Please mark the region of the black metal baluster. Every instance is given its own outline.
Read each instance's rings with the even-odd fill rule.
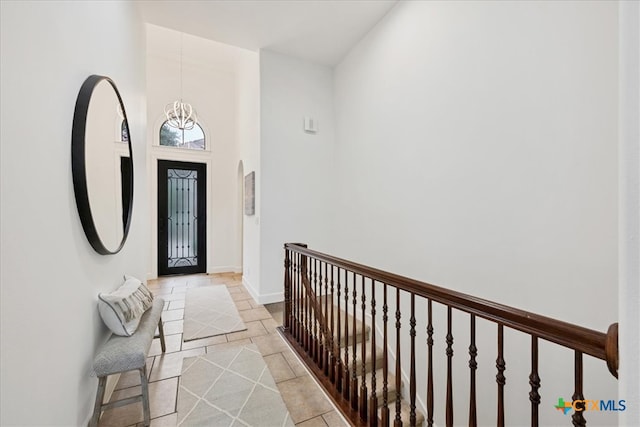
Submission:
[[[469,363],[470,373],[470,398],[469,421],[469,426],[473,427],[477,426],[476,390],[476,377],[477,363],[476,358],[477,354],[476,337],[475,315],[471,313],[470,322],[470,342],[469,351],[470,359]]]
[[[446,403],[446,423],[447,427],[452,427],[454,418],[453,405],[452,369],[452,360],[454,352],[452,347],[453,343],[452,326],[452,309],[449,305],[447,308],[447,331],[446,340],[447,346],[446,350],[447,360],[447,380]]]
[[[433,337],[434,330],[432,322],[432,301],[430,298],[427,305],[428,311],[427,340],[428,351],[427,386],[427,426],[432,427],[433,425],[434,390],[433,375],[433,346],[434,342]]]
[[[338,278],[337,289],[337,309],[336,314],[337,346],[336,362],[335,371],[335,382],[338,392],[342,392],[342,372],[343,368],[341,352],[342,345],[341,344],[341,316],[340,312],[341,306],[341,287],[340,274],[341,270],[338,266],[336,277]]]
[[[371,357],[372,361],[371,370],[372,374],[371,381],[371,393],[369,405],[369,424],[373,427],[377,427],[378,423],[377,408],[378,410],[378,400],[376,392],[376,367],[377,350],[376,347],[376,329],[375,325],[376,317],[375,279],[371,279],[371,314],[372,318],[371,333]],[[364,360],[363,365],[364,367]]]
[[[387,284],[384,282],[383,291],[383,315],[382,319],[383,323],[383,388],[382,392],[383,396],[383,405],[381,411],[381,421],[382,427],[389,427],[388,388],[388,329],[388,315],[387,292]]]
[[[529,397],[531,404],[531,427],[538,427],[539,423],[538,411],[541,398],[538,392],[541,383],[538,371],[538,337],[533,335],[531,337],[531,373],[529,377],[529,383],[531,387],[531,392],[529,393]]]
[[[366,420],[368,416],[367,403],[368,405],[368,392],[366,378],[366,329],[365,318],[366,302],[365,281],[365,277],[362,275],[361,288],[362,293],[361,298],[362,303],[361,306],[362,311],[361,326],[361,379],[360,398],[359,403],[360,411],[360,415],[362,419]]]
[[[335,379],[336,359],[340,355],[335,353],[336,349],[334,338],[334,326],[335,328],[334,319],[334,286],[335,288],[334,279],[334,267],[335,266],[331,265],[330,272],[330,293],[331,297],[330,310],[330,319],[328,323],[329,330],[328,333],[329,345],[330,349],[329,354],[329,377],[331,382],[335,385]]]
[[[313,293],[311,303],[311,313],[313,313],[313,317],[311,318],[313,321],[313,327],[312,331],[313,337],[313,361],[317,364],[315,365],[320,365],[320,359],[318,355],[320,348],[319,341],[320,343],[320,337],[318,334],[318,314],[316,311],[318,299],[318,260],[314,258],[313,263]]]
[[[352,369],[351,400],[352,408],[357,411],[358,407],[358,395],[357,362],[357,313],[356,315],[357,307],[357,285],[356,274],[354,271],[353,276],[352,304],[353,303],[352,339],[353,344],[352,351]]]
[[[402,427],[401,412],[401,344],[401,323],[400,300],[400,289],[396,287],[396,368],[395,372],[396,388],[396,411],[394,423],[394,427]]]
[[[583,391],[583,361],[582,352],[576,350],[574,357],[574,380],[575,386],[574,393],[572,397],[573,401],[583,401],[575,404],[574,405],[575,410],[572,416],[572,422],[575,427],[583,427],[586,425],[586,421],[584,417],[584,413],[585,407]]]
[[[506,382],[506,379],[504,375],[505,367],[505,362],[503,352],[504,345],[503,344],[503,325],[498,323],[498,356],[496,361],[496,365],[498,372],[496,376],[496,381],[498,385],[498,418],[497,425],[500,427],[504,427],[504,386]]]
[[[410,426],[416,426],[416,372],[415,341],[416,332],[415,325],[416,327],[415,308],[415,294],[411,293],[411,305],[410,328],[410,342],[411,352],[410,375]]]
[[[344,301],[345,305],[344,310],[345,314],[344,319],[345,319],[344,340],[345,356],[344,360],[343,391],[344,399],[349,400],[350,398],[350,388],[351,381],[349,363],[350,365],[349,354],[349,333],[348,310],[349,305],[348,302],[349,295],[348,280],[348,272],[345,268],[345,286]]]

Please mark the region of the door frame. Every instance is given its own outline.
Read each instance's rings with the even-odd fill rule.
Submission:
[[[208,162],[194,159],[185,160],[167,159],[155,159],[154,165],[156,179],[155,180],[155,199],[156,197],[155,222],[156,259],[155,266],[159,275],[206,273],[208,269],[208,258],[207,254],[208,242],[208,234],[210,227],[207,226],[207,222],[209,207],[209,190],[207,169],[209,168]],[[167,203],[166,195],[160,196],[161,183],[160,185],[161,178],[166,179],[160,175],[162,168],[168,169],[173,168],[197,169],[199,177],[198,182],[198,219],[203,221],[198,221],[198,246],[197,250],[198,258],[198,264],[194,266],[182,267],[169,267],[160,262],[166,257],[165,249],[160,244],[161,239],[160,218],[160,212],[167,207],[162,205]],[[171,271],[175,268],[181,268],[180,271]],[[166,227],[164,230],[166,234]]]

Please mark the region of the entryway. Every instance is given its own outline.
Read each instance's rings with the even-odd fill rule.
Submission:
[[[158,160],[158,275],[187,274],[206,272],[206,228],[207,224],[206,217],[206,164],[198,163],[163,160]]]

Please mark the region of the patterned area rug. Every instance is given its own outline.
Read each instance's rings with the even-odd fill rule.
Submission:
[[[183,330],[183,341],[189,341],[233,332],[247,330],[225,285],[215,285],[188,289],[186,295]]]
[[[293,423],[276,385],[261,355],[254,344],[223,349],[199,356],[184,359],[182,374],[179,381],[177,404],[178,426],[243,426],[294,427]]]

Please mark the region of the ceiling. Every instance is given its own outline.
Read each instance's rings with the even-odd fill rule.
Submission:
[[[145,22],[191,34],[208,39],[252,50],[267,49],[328,66],[336,65],[358,41],[396,4],[398,0],[208,0],[170,0],[164,1],[138,0],[137,2]]]

